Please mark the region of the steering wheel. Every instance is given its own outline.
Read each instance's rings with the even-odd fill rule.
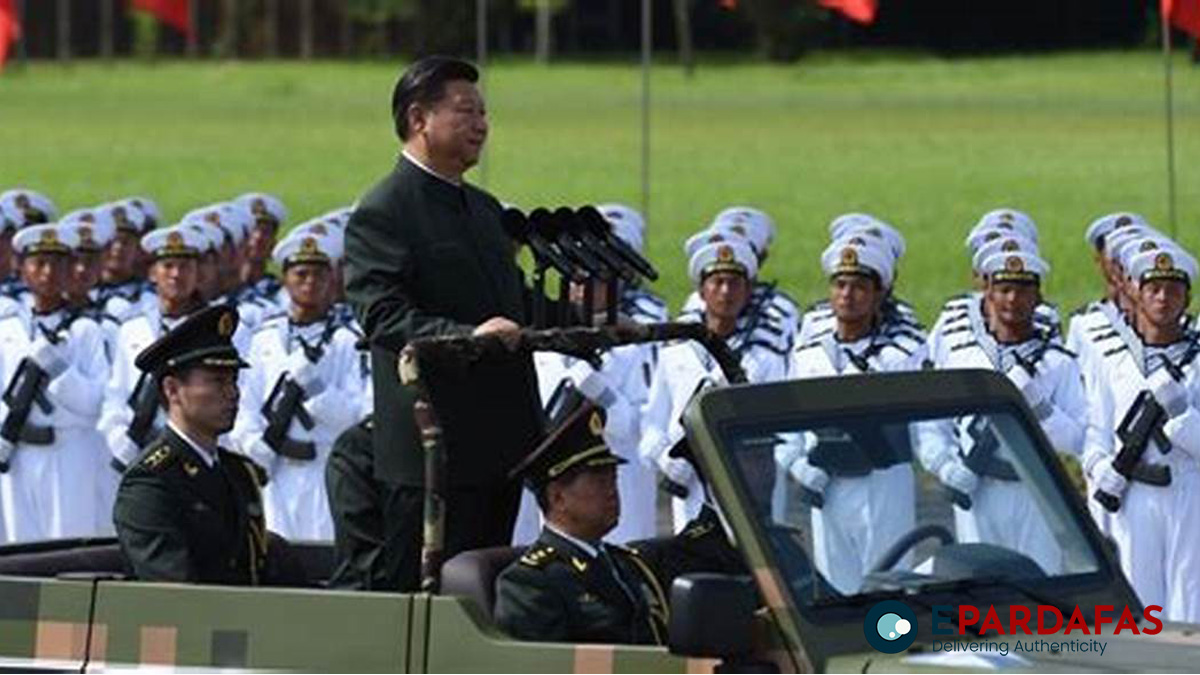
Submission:
[[[943,546],[952,543],[954,539],[953,535],[946,527],[936,524],[927,524],[916,528],[908,532],[892,544],[880,557],[868,574],[881,573],[889,570],[907,553],[919,543],[930,538],[937,538]]]

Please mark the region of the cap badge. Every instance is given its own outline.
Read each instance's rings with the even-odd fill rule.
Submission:
[[[234,327],[234,320],[232,312],[226,312],[219,318],[217,326],[219,336],[223,338],[227,338],[233,333]]]
[[[1005,269],[1010,272],[1020,272],[1024,271],[1025,267],[1023,259],[1017,256],[1009,256],[1005,262]]]
[[[723,263],[732,262],[735,258],[733,248],[727,245],[723,245],[718,248],[717,253],[717,260]]]
[[[172,231],[167,234],[166,241],[166,248],[171,249],[179,249],[184,247],[185,243],[184,237],[180,232]]]
[[[602,435],[604,427],[605,426],[599,412],[593,411],[589,420],[589,429],[593,435],[598,437]]]
[[[1114,229],[1127,227],[1133,223],[1133,219],[1128,216],[1121,216],[1116,219],[1114,226]]]
[[[1010,239],[1005,241],[1001,246],[1001,250],[1005,252],[1009,252],[1020,251],[1020,247],[1019,243],[1015,240]]]
[[[316,239],[313,237],[304,237],[300,246],[300,252],[304,254],[314,254],[319,253]]]
[[[1168,253],[1164,252],[1157,255],[1155,259],[1155,269],[1161,271],[1168,271],[1174,268],[1172,256]]]
[[[1159,247],[1157,243],[1152,240],[1149,240],[1142,243],[1139,247],[1139,252],[1144,252],[1153,250],[1157,250]]]
[[[78,232],[81,244],[94,244],[92,229],[88,226],[82,225],[78,227]]]
[[[851,266],[857,266],[859,260],[857,250],[851,247],[847,247],[842,250],[840,256],[840,261],[842,265]]]
[[[251,211],[256,217],[268,215],[265,203],[261,198],[255,198],[251,203]]]

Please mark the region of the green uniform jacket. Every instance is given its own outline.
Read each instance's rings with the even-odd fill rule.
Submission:
[[[113,516],[120,546],[136,577],[141,580],[243,585],[257,585],[267,569],[267,540],[260,489],[265,474],[251,459],[220,449],[217,463],[211,468],[185,440],[168,427],[156,441],[152,442],[123,475],[117,494]]]
[[[497,624],[517,639],[535,641],[582,642],[620,644],[665,644],[667,617],[665,596],[655,576],[637,554],[626,548],[603,544],[617,572],[598,557],[593,558],[574,544],[548,529],[544,529],[540,537],[520,559],[505,569],[497,579],[495,617]]]
[[[423,486],[423,457],[413,413],[415,390],[400,383],[397,373],[397,354],[411,340],[427,336],[466,335],[488,318],[501,315],[522,324],[526,313],[523,277],[514,260],[514,249],[501,224],[501,206],[492,196],[470,185],[456,186],[433,176],[403,157],[395,169],[363,198],[351,218],[346,233],[345,283],[347,296],[371,346],[376,421],[374,433],[376,477],[389,484],[416,487]],[[541,431],[535,378],[530,358],[524,356],[520,361],[492,366],[469,375],[470,391],[437,411],[446,431],[447,476],[451,486],[488,486],[504,482],[507,471],[535,445]],[[466,408],[474,416],[461,425],[447,417],[451,411]],[[516,442],[497,443],[497,431]]]

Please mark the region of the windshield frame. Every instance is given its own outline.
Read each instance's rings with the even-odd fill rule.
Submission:
[[[694,401],[685,414],[690,441],[712,491],[786,640],[798,650],[801,659],[820,667],[830,656],[872,650],[863,635],[862,622],[867,610],[881,599],[907,599],[918,617],[918,643],[929,640],[932,604],[996,605],[1037,604],[1018,589],[982,582],[980,590],[968,593],[935,589],[913,593],[894,590],[852,597],[840,604],[801,607],[782,574],[776,550],[768,543],[761,518],[733,454],[725,451],[729,430],[749,426],[799,425],[862,416],[930,418],[984,412],[1002,412],[1013,417],[1031,438],[1033,450],[1062,499],[1068,520],[1076,525],[1098,568],[1095,572],[1053,577],[1055,596],[1069,606],[1107,604],[1141,609],[1138,601],[1119,569],[1113,550],[1108,546],[1061,468],[1048,440],[1021,395],[1002,374],[984,370],[949,370],[798,380],[761,385],[727,387],[705,391]]]

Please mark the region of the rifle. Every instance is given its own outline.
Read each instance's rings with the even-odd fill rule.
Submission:
[[[153,378],[149,373],[143,373],[127,402],[134,413],[133,418],[126,434],[140,449],[145,447],[158,430],[155,425],[160,407],[159,391]]]
[[[263,436],[264,442],[281,456],[304,461],[315,459],[317,450],[312,442],[300,442],[290,439],[287,435],[287,431],[293,419],[297,419],[306,430],[311,430],[314,425],[312,418],[303,407],[305,394],[302,388],[285,374],[280,376],[261,411],[269,422]]]
[[[14,445],[22,442],[32,445],[49,445],[54,443],[55,436],[53,427],[40,427],[28,424],[28,419],[35,405],[44,413],[48,414],[53,411],[53,407],[45,397],[44,386],[49,379],[48,374],[29,358],[25,358],[20,363],[3,396],[3,400],[10,410],[0,427],[0,436]]]
[[[1125,478],[1158,486],[1168,486],[1171,482],[1170,468],[1164,465],[1141,465],[1141,459],[1150,441],[1156,440],[1163,434],[1161,427],[1165,413],[1149,391],[1141,391],[1117,429],[1117,435],[1123,444],[1113,460],[1113,468]],[[1093,496],[1108,512],[1117,512],[1121,506],[1121,497],[1097,489]]]

